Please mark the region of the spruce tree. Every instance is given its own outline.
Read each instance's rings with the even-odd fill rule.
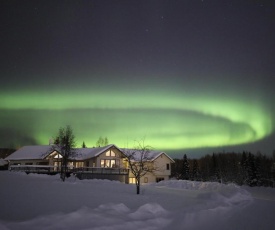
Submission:
[[[192,176],[193,180],[197,181],[198,179],[198,162],[195,158],[193,161],[193,163]]]
[[[189,164],[186,154],[184,154],[183,161],[183,166],[182,179],[187,180],[189,180],[190,175],[190,171]]]
[[[219,179],[219,173],[218,166],[217,157],[213,152],[212,159],[212,164],[211,173],[212,181],[218,181]]]
[[[255,186],[257,185],[256,168],[255,166],[254,155],[250,153],[248,155],[248,162],[247,160],[248,164],[247,169],[248,177],[247,184],[250,186]]]

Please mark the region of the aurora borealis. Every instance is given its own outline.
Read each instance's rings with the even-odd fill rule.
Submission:
[[[93,147],[100,136],[108,137],[109,141],[120,147],[125,147],[132,144],[134,140],[145,139],[147,144],[156,149],[165,150],[173,156],[181,156],[183,152],[196,152],[203,154],[219,150],[250,151],[261,151],[269,155],[274,148],[272,140],[274,136],[274,110],[273,87],[275,80],[274,76],[275,32],[275,6],[267,1],[223,1],[193,1],[61,1],[57,2],[39,1],[29,1],[23,4],[19,1],[4,1],[1,6],[4,37],[1,48],[5,51],[1,58],[1,76],[0,107],[0,147],[15,147],[34,144],[47,144],[61,126],[72,125],[79,146],[84,141],[88,147]]]

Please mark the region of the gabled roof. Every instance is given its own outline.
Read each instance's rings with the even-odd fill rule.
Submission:
[[[146,160],[150,161],[154,161],[155,160],[160,156],[163,154],[173,162],[174,162],[174,160],[164,152],[160,151],[153,150],[150,150],[146,151],[146,157],[145,155]],[[129,156],[129,155],[133,154],[133,156],[134,160],[139,161],[141,158],[141,154],[144,153],[140,150],[131,149],[121,148],[121,150],[124,154]],[[145,154],[145,151],[144,152]]]
[[[120,151],[121,151],[120,149],[113,144],[108,145],[103,147],[87,148],[79,148],[75,149],[75,153],[73,157],[72,157],[69,159],[76,160],[84,160],[92,158],[100,155],[101,154],[114,147]]]
[[[50,154],[55,151],[54,146],[50,145],[39,145],[35,146],[25,146],[19,149],[6,158],[4,159],[7,160],[40,160],[44,159]],[[103,147],[89,148],[74,148],[72,152],[73,152],[72,156],[69,158],[72,160],[84,160],[92,158],[97,156],[103,153],[112,148],[118,149],[122,154],[121,150],[114,145],[112,144],[111,144]]]
[[[50,145],[38,145],[34,146],[25,146],[19,149],[4,159],[7,160],[40,160],[44,159],[50,154],[55,151],[54,146]],[[114,145],[115,144],[111,144],[103,147],[87,148],[75,148],[73,151],[73,155],[69,158],[72,160],[84,160],[99,156],[101,154],[112,148],[116,148],[118,150],[123,154],[127,155],[135,152],[134,157],[137,161],[138,159],[139,161],[141,152],[133,149],[121,149]],[[150,161],[153,161],[157,158],[163,154],[167,156],[171,161],[172,162],[174,162],[174,160],[168,156],[165,152],[149,150],[147,154],[146,159]]]
[[[48,155],[54,151],[53,148],[53,146],[47,145],[38,145],[34,146],[25,146],[19,149],[4,159],[7,160],[36,160],[43,159]]]

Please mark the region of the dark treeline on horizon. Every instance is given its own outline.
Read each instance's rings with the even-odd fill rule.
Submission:
[[[259,186],[264,186],[275,187],[275,156],[271,157],[268,157],[260,153],[255,154],[255,155],[249,152],[237,153],[214,153],[210,156],[209,154],[198,159],[189,159],[185,153],[182,159],[174,159],[175,163],[171,166],[171,177],[177,179],[199,181],[204,181],[226,183],[234,183],[238,185]]]

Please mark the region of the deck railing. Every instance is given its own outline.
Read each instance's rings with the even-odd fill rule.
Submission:
[[[97,174],[109,174],[126,175],[129,173],[129,169],[123,168],[110,168],[90,167],[80,167],[76,168],[72,167],[68,167],[67,172],[72,173],[78,173]],[[28,173],[52,173],[56,172],[56,173],[60,172],[60,167],[56,166],[42,165],[10,165],[9,169],[12,171],[22,171]]]
[[[123,168],[110,168],[88,167],[78,167],[80,168],[75,168],[74,167],[73,172],[79,173],[83,173],[100,174],[114,174],[125,175],[129,173],[129,169]]]
[[[57,167],[53,166],[45,165],[10,165],[9,168],[10,171],[21,171],[29,173],[35,172],[33,173],[47,173],[57,171]]]

